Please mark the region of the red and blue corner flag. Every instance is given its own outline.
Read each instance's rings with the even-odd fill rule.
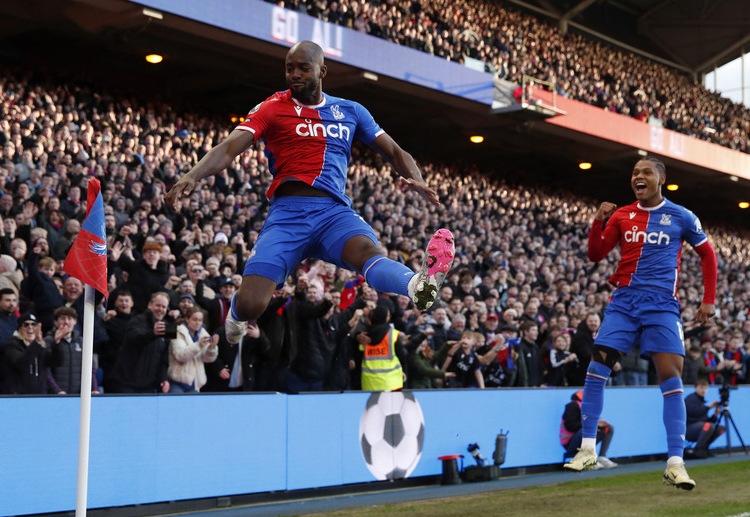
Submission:
[[[104,205],[100,190],[100,183],[98,179],[93,178],[88,181],[87,213],[80,232],[73,243],[64,262],[63,271],[76,278],[100,292],[106,297],[108,296],[107,267],[107,250],[104,217]]]

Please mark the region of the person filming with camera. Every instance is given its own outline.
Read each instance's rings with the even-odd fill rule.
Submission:
[[[169,341],[177,337],[177,324],[167,313],[169,305],[169,295],[163,291],[158,291],[152,294],[145,312],[132,318],[126,337],[119,351],[112,374],[110,391],[116,393],[167,393],[171,390],[167,374],[169,359]]]
[[[687,418],[686,440],[694,442],[693,454],[694,458],[704,458],[714,455],[707,450],[711,444],[726,431],[725,427],[716,423],[722,408],[722,401],[714,401],[707,404],[705,398],[709,384],[708,380],[700,377],[695,384],[695,392],[685,398],[685,402]],[[714,415],[708,416],[713,408]]]

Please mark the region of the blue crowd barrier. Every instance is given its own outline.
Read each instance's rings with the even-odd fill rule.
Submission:
[[[360,430],[364,414],[378,397],[362,392],[287,395],[274,393],[135,396],[99,396],[92,399],[88,508],[100,508],[370,482],[378,479],[366,460]],[[530,389],[442,390],[382,394],[379,404],[390,397],[415,399],[422,415],[411,405],[403,422],[368,413],[370,427],[392,426],[384,431],[397,439],[410,432],[408,418],[421,418],[421,452],[409,468],[409,476],[440,476],[442,454],[465,454],[467,466],[472,460],[466,451],[468,443],[478,443],[485,458],[491,459],[496,436],[501,429],[509,432],[505,468],[560,463],[562,449],[558,441],[559,421],[574,388]],[[72,396],[54,397],[1,397],[0,406],[3,424],[0,428],[0,516],[69,511],[75,509],[77,470],[79,399]],[[666,447],[662,419],[662,398],[657,386],[638,388],[619,387],[606,389],[604,417],[617,429],[608,454],[612,458],[665,453]],[[750,426],[750,389],[744,386],[731,392],[731,412],[742,436]],[[707,401],[718,400],[718,388],[710,387]],[[390,445],[381,443],[370,451],[373,457]],[[740,445],[733,432],[732,445]],[[722,436],[715,446],[726,445]]]

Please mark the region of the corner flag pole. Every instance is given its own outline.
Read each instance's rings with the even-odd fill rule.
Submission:
[[[83,345],[81,377],[78,475],[76,517],[86,516],[88,475],[92,374],[93,366],[93,345],[95,308],[95,289],[102,293],[105,299],[108,295],[107,272],[107,240],[104,219],[104,205],[98,178],[90,178],[87,184],[87,202],[86,215],[80,231],[72,243],[63,266],[64,271],[84,284]]]
[[[80,412],[78,468],[77,484],[76,517],[86,517],[87,508],[88,470],[90,435],[91,394],[93,362],[93,337],[95,310],[95,296],[94,289],[89,285],[85,285],[84,300],[83,335],[83,347],[81,377]]]

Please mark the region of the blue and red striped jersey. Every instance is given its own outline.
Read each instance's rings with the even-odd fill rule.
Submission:
[[[641,207],[638,202],[617,209],[605,224],[595,220],[589,235],[589,258],[596,262],[603,259],[619,243],[621,256],[616,272],[610,278],[610,283],[617,287],[628,286],[643,289],[662,289],[676,296],[677,282],[683,241],[695,248],[706,242],[707,238],[696,215],[686,208],[664,199],[657,207]]]
[[[348,166],[351,155],[351,148],[355,138],[369,145],[383,132],[367,109],[356,102],[323,94],[323,102],[313,106],[302,105],[292,97],[290,90],[285,90],[274,94],[253,108],[244,120],[236,129],[250,131],[254,134],[256,140],[263,139],[270,170],[274,178],[265,195],[272,203],[276,190],[280,184],[291,179],[298,180],[328,193],[334,198],[350,207],[351,201],[345,193]]]

